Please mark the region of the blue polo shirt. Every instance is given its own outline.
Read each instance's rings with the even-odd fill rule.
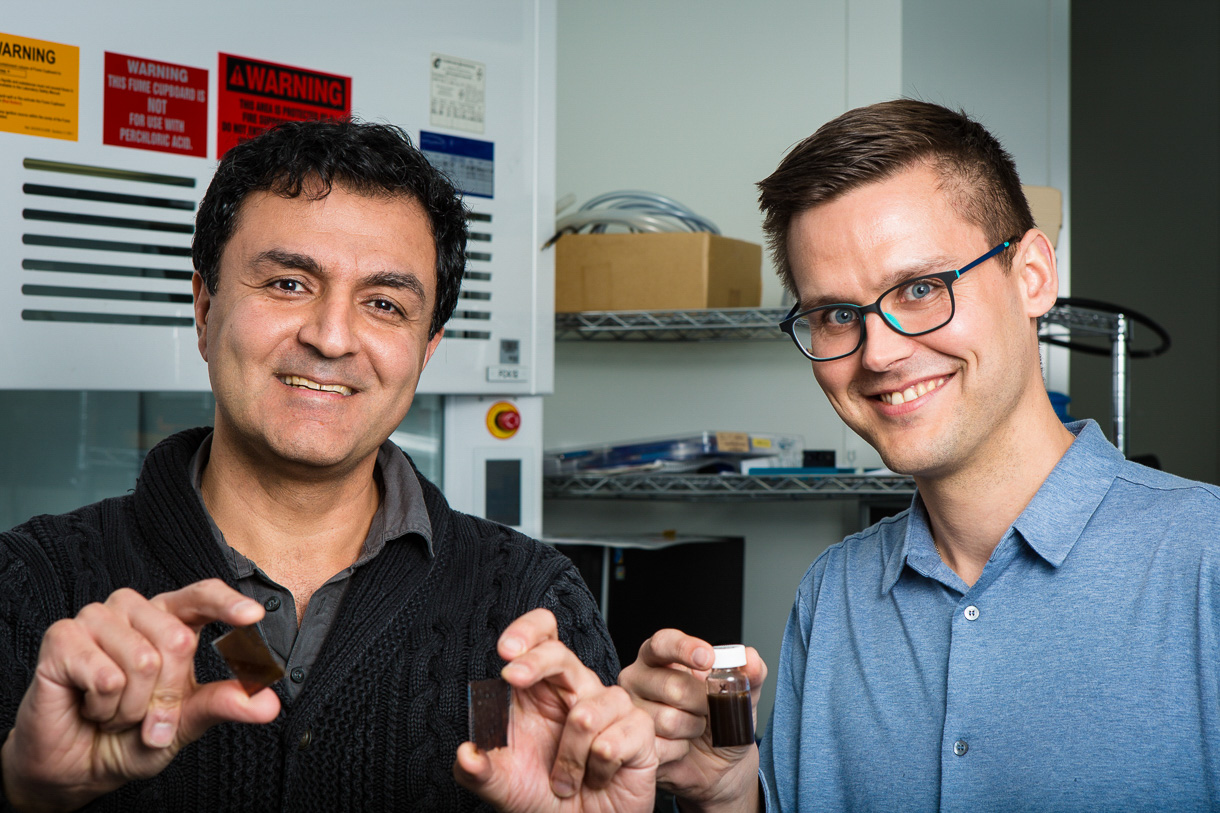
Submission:
[[[1065,811],[1216,810],[1220,798],[1220,489],[1126,462],[1092,421],[1068,426],[1078,437],[998,545],[975,585],[968,587],[936,554],[923,504],[917,494],[909,510],[833,545],[816,560],[800,584],[781,648],[774,713],[761,748],[761,772],[769,810],[1028,810]]]

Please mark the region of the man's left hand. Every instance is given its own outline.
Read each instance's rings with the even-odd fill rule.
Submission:
[[[546,609],[536,609],[513,622],[500,637],[497,651],[508,663],[501,675],[513,688],[509,747],[480,752],[468,741],[459,747],[454,767],[455,780],[501,810],[516,813],[531,811],[628,813],[653,810],[657,761],[654,728],[648,715],[634,706],[626,692],[617,686],[606,687],[559,639],[555,617]]]

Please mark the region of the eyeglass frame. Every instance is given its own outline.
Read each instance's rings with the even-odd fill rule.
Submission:
[[[1019,241],[1019,237],[1012,237],[959,269],[914,277],[899,283],[883,292],[872,304],[862,306],[849,303],[838,303],[823,305],[797,312],[800,302],[795,303],[786,317],[779,322],[779,328],[790,337],[804,356],[815,362],[824,362],[838,360],[853,355],[862,347],[866,338],[866,314],[875,313],[887,327],[902,336],[915,337],[929,334],[946,326],[951,322],[956,312],[955,298],[953,294],[953,284],[966,272],[994,257]],[[924,279],[935,279],[945,285],[950,297],[950,314],[944,322],[936,327],[913,333],[905,332],[893,324],[890,317],[880,309],[880,303],[887,296],[897,290]],[[815,357],[806,349],[795,333],[795,322],[809,314],[830,308],[849,308],[857,313],[860,325],[858,342],[849,352],[830,357]]]

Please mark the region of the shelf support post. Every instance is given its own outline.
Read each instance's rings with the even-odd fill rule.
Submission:
[[[1113,431],[1115,447],[1126,456],[1126,409],[1128,386],[1128,350],[1129,328],[1127,318],[1124,313],[1117,313],[1112,349],[1113,397]]]

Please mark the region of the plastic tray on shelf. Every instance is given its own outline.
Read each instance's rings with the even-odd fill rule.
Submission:
[[[804,446],[802,436],[740,432],[704,431],[691,434],[572,449],[544,452],[544,474],[548,476],[600,472],[679,471],[722,470],[735,467],[742,459],[769,458],[778,466],[800,466]]]

